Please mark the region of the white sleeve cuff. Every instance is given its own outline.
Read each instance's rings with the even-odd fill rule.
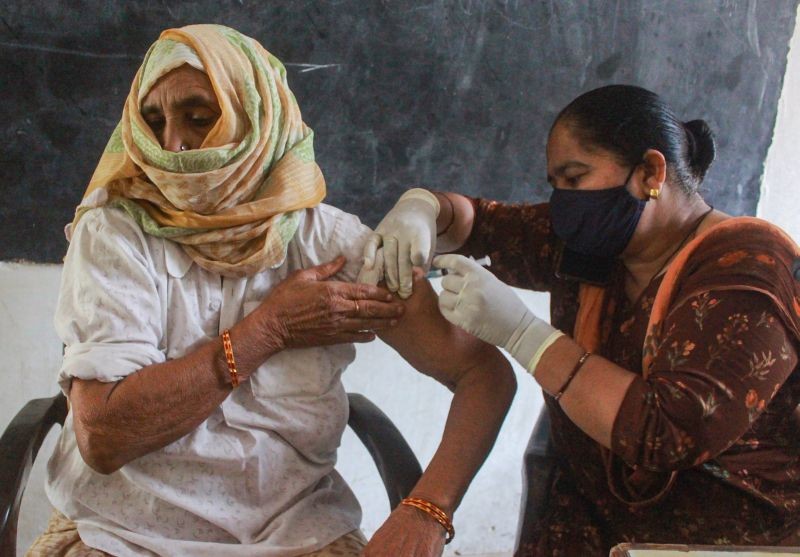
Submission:
[[[58,379],[59,385],[64,393],[68,395],[72,378],[77,378],[85,380],[97,380],[103,382],[116,382],[144,367],[166,361],[166,357],[164,353],[145,343],[109,343],[87,342],[67,346]]]
[[[531,376],[535,377],[535,372],[539,362],[545,351],[557,340],[564,335],[560,330],[554,330],[551,335],[547,337],[544,341],[538,348],[529,362],[526,367],[527,371]]]

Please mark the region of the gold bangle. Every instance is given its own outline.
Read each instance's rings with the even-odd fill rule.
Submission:
[[[455,531],[451,520],[443,510],[436,505],[423,499],[412,497],[407,497],[400,502],[402,504],[416,508],[427,514],[438,522],[446,530],[446,537],[445,544],[449,544],[454,539]]]
[[[232,387],[235,388],[239,385],[239,377],[235,362],[232,345],[230,332],[227,328],[222,334],[223,346],[225,354]]]
[[[566,391],[577,374],[584,364],[588,359],[591,354],[591,352],[586,351],[580,358],[570,373],[567,379],[559,391],[554,395],[554,400],[559,401]]]

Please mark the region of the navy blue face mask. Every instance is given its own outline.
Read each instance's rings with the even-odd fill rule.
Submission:
[[[635,198],[627,190],[627,184],[633,174],[634,166],[623,185],[599,190],[554,189],[550,199],[551,220],[555,234],[564,244],[557,272],[559,276],[596,284],[606,284],[615,264],[616,259],[625,250],[631,239],[647,201]]]

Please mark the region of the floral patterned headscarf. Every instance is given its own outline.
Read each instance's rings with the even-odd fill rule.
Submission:
[[[287,245],[297,229],[300,209],[316,206],[325,197],[325,181],[314,159],[313,133],[303,122],[297,102],[288,85],[284,65],[256,41],[232,29],[218,25],[194,25],[165,31],[149,50],[133,82],[120,121],[109,140],[67,234],[87,209],[111,204],[127,211],[146,233],[176,241],[198,265],[207,270],[229,276],[245,276],[280,265],[285,257]],[[207,73],[222,113],[199,149],[175,153],[163,149],[140,113],[141,101],[159,77],[185,63]]]

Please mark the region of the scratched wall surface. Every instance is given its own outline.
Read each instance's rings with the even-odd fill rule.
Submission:
[[[163,28],[198,22],[223,22],[255,37],[288,65],[290,81],[309,125],[315,129],[317,156],[329,182],[329,202],[355,213],[372,226],[405,188],[418,184],[508,200],[545,200],[544,146],[549,125],[559,109],[580,92],[611,82],[636,83],[661,93],[686,120],[703,116],[717,132],[719,157],[707,180],[707,194],[719,208],[737,214],[754,214],[758,199],[760,178],[773,127],[798,0],[600,0],[566,1],[390,0],[289,1],[201,0],[193,2],[8,0],[0,5],[0,66],[2,70],[0,113],[0,188],[0,260],[60,261],[67,247],[60,230],[70,218],[121,110],[130,82],[147,47]]]

